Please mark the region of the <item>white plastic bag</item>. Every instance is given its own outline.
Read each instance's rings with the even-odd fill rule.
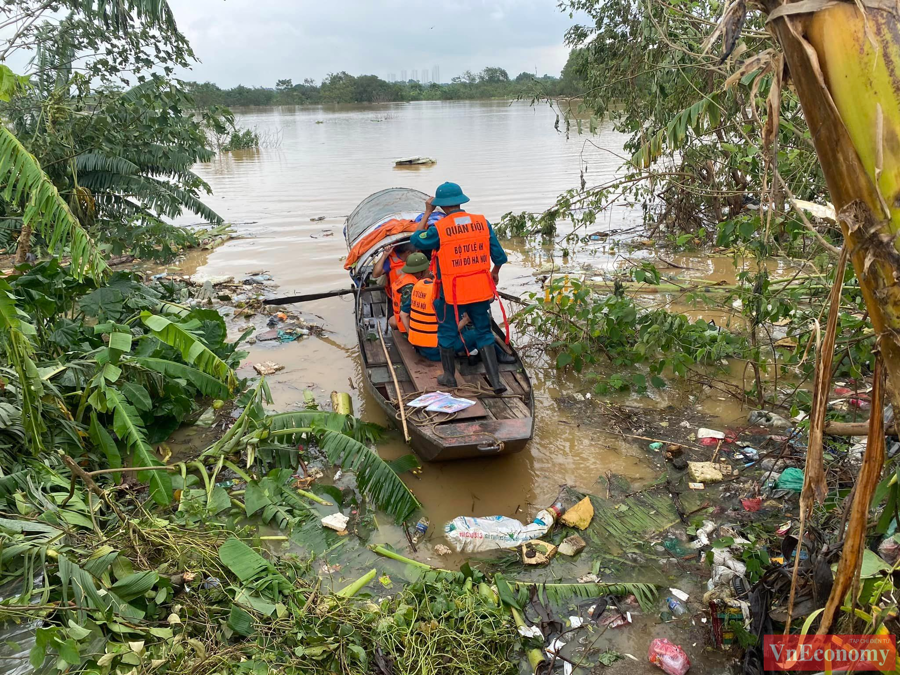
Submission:
[[[503,516],[477,517],[457,517],[445,526],[445,537],[457,552],[478,552],[491,550],[515,548],[523,543],[545,535],[554,522],[553,513],[547,510],[541,510],[532,522],[526,525],[518,520]]]

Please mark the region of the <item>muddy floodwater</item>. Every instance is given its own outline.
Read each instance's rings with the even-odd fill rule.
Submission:
[[[213,161],[195,168],[216,193],[207,202],[243,235],[207,256],[189,258],[181,269],[202,276],[232,275],[237,278],[264,269],[275,278],[280,296],[348,287],[349,279],[341,264],[346,251],[342,230],[344,218],[368,194],[395,185],[416,188],[431,194],[441,181],[457,181],[471,198],[470,208],[496,222],[508,211],[543,211],[561,192],[579,186],[581,171],[590,185],[613,178],[621,164],[623,136],[606,127],[588,143],[576,134],[569,138],[554,130],[555,112],[545,106],[500,102],[424,102],[337,108],[308,107],[256,109],[238,114],[240,125],[257,128],[269,148],[221,154]],[[529,517],[551,502],[563,482],[590,492],[598,478],[611,471],[639,484],[660,475],[647,459],[646,442],[621,436],[586,417],[583,408],[569,405],[574,393],[590,391],[578,377],[562,376],[538,361],[531,370],[536,400],[536,435],[525,451],[515,456],[425,466],[421,477],[405,477],[437,527],[458,515],[502,515]],[[364,392],[350,297],[306,303],[301,309],[325,328],[327,334],[284,345],[255,344],[241,374],[252,376],[251,363],[270,360],[286,366],[269,380],[277,410],[301,409],[304,390],[311,390],[324,406],[332,390],[350,391],[357,414],[367,420],[386,423],[380,408]],[[532,272],[563,255],[559,246],[504,242],[511,261],[502,271],[500,289],[514,293],[537,288]],[[692,268],[685,274],[715,279],[735,279],[730,257],[678,256],[676,263]],[[713,393],[688,402],[728,426],[746,418],[739,405]],[[618,205],[600,217],[593,230],[637,228],[641,225],[641,210]],[[669,404],[684,405],[687,393],[676,388],[649,397],[621,396],[616,402],[655,410]],[[577,254],[599,270],[624,264],[612,244],[600,243]],[[395,169],[394,158],[422,154],[438,160],[434,166]],[[396,430],[378,448],[387,459],[409,452]]]

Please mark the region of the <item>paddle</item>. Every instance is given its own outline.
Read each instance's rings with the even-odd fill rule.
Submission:
[[[332,297],[336,297],[355,293],[359,289],[349,288],[311,294],[290,296],[268,299],[263,302],[264,305],[272,305],[291,304],[317,300]],[[498,295],[503,299],[521,304],[527,304],[525,301],[518,297],[498,290]]]
[[[299,295],[268,299],[264,300],[263,305],[273,305],[290,304],[317,300],[332,297],[336,297],[355,293],[359,289],[353,288],[342,289],[303,295]]]

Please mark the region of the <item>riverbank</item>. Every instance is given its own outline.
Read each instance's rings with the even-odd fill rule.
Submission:
[[[252,384],[233,404],[208,399],[188,425],[159,446],[171,484],[75,475],[69,484],[57,470],[45,473],[38,493],[16,481],[5,495],[4,536],[15,538],[10,569],[36,555],[44,556],[42,603],[31,609],[27,583],[3,618],[31,617],[30,631],[17,635],[35,661],[62,659],[69,664],[110,666],[123,673],[136,666],[228,673],[236,657],[247,659],[234,670],[295,667],[311,672],[360,672],[384,658],[411,672],[434,654],[425,645],[444,642],[464,673],[488,661],[497,672],[515,672],[531,658],[588,668],[654,671],[646,653],[656,637],[680,645],[698,673],[733,665],[765,620],[784,621],[787,599],[783,582],[792,568],[791,537],[798,536],[797,505],[806,450],[801,416],[753,416],[702,384],[671,388],[657,400],[626,394],[602,397],[571,382],[539,357],[530,363],[548,401],[538,445],[550,437],[575,444],[569,456],[546,456],[541,485],[530,500],[509,471],[473,484],[472,477],[518,466],[533,470],[535,455],[458,465],[405,465],[399,477],[383,461],[410,453],[389,431],[329,414],[330,393],[301,356],[340,345],[338,328],[351,312],[342,304],[320,314],[262,305],[261,300],[282,293],[279,280],[262,267],[223,277],[212,276],[205,252],[187,254],[182,270],[147,271],[150,288],[170,288],[164,310],[175,321],[223,322],[219,336],[243,336],[249,351],[233,362],[239,374],[275,373]],[[586,497],[594,513],[582,527],[558,521],[539,538],[554,548],[577,534],[586,546],[572,557],[558,553],[541,566],[528,563],[534,543],[506,550],[456,551],[443,526],[457,516],[503,515],[526,523],[558,498],[560,482],[569,482],[567,505]],[[827,446],[828,492],[838,497],[852,487],[860,459],[859,444],[830,439]],[[829,553],[811,538],[801,553],[800,578],[807,588],[796,596],[792,616],[800,621],[816,608],[808,583]],[[855,389],[834,389],[831,407],[854,414],[849,399],[869,401],[873,394],[858,382]],[[888,578],[891,538],[867,573],[877,584]],[[416,542],[408,538],[420,513],[433,523]],[[260,245],[247,239],[228,243],[211,256]],[[346,588],[371,597],[354,602],[329,595]],[[322,527],[322,518],[344,515],[341,532]],[[372,500],[372,487],[391,481],[388,499]],[[754,593],[770,597],[762,615],[754,614]],[[355,383],[353,402],[366,409],[365,397]],[[73,577],[83,590],[67,605]],[[44,499],[55,506],[47,516],[37,515]],[[527,277],[532,285],[546,275],[540,267]],[[495,508],[499,500],[516,499],[515,507]],[[419,643],[394,639],[411,631]]]
[[[721,417],[698,415],[688,394],[683,407],[647,408],[625,406],[571,391],[559,397],[557,405],[575,420],[580,438],[619,437],[640,450],[648,478],[635,484],[606,467],[591,485],[585,485],[583,465],[579,485],[592,499],[597,519],[586,537],[591,545],[572,562],[557,556],[547,569],[527,571],[516,551],[486,560],[436,552],[449,543],[440,536],[441,523],[412,551],[401,530],[380,525],[376,533],[365,529],[332,550],[309,545],[308,532],[291,542],[306,554],[325,553],[320,569],[340,585],[374,564],[381,574],[380,560],[365,549],[366,543],[384,541],[407,557],[431,566],[455,568],[462,564],[534,581],[570,584],[575,598],[598,592],[590,583],[652,583],[662,592],[655,606],[622,606],[631,620],[614,632],[593,623],[584,624],[588,636],[595,637],[594,630],[602,631],[603,658],[609,661],[645,650],[651,638],[663,636],[679,644],[691,641],[685,650],[701,672],[726,664],[738,653],[722,646],[748,646],[751,618],[748,604],[750,588],[768,572],[791,567],[781,551],[781,540],[796,527],[798,483],[785,478],[781,488],[778,475],[802,467],[805,448],[800,432],[788,430],[800,421],[760,418],[777,429],[748,424],[746,410],[735,416],[742,423],[721,428],[722,440],[700,433],[706,427],[719,432]],[[833,457],[837,494],[852,484],[853,456],[846,453],[846,445],[836,444]],[[669,587],[688,594],[682,618],[666,615]],[[560,595],[552,608],[566,625],[573,623],[569,616],[586,619]],[[687,462],[716,463],[716,468],[701,486]],[[527,521],[540,504],[518,505],[509,515]],[[576,531],[559,527],[546,539],[555,545]],[[272,359],[280,360],[290,347],[265,347]],[[473,500],[467,515],[489,515]],[[417,492],[423,478],[409,478],[406,482]],[[784,597],[777,598],[772,612],[784,611]],[[577,664],[585,654],[561,653]],[[847,401],[845,391],[835,392],[835,402]],[[426,466],[424,476],[430,476],[437,467]],[[745,586],[729,584],[739,576]]]

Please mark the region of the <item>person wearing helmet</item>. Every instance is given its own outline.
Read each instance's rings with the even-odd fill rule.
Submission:
[[[457,183],[445,182],[437,188],[435,195],[427,200],[424,215],[410,242],[419,251],[433,251],[435,275],[434,307],[438,324],[438,345],[444,372],[437,380],[441,386],[456,387],[456,347],[463,339],[459,325],[464,315],[469,317],[471,339],[482,358],[488,379],[495,393],[500,394],[506,391],[499,374],[499,365],[496,349],[484,349],[495,344],[491,322],[490,305],[497,296],[496,287],[501,267],[509,260],[485,216],[464,211],[460,206],[470,201]],[[445,216],[433,224],[429,224],[429,217],[439,207]]]

